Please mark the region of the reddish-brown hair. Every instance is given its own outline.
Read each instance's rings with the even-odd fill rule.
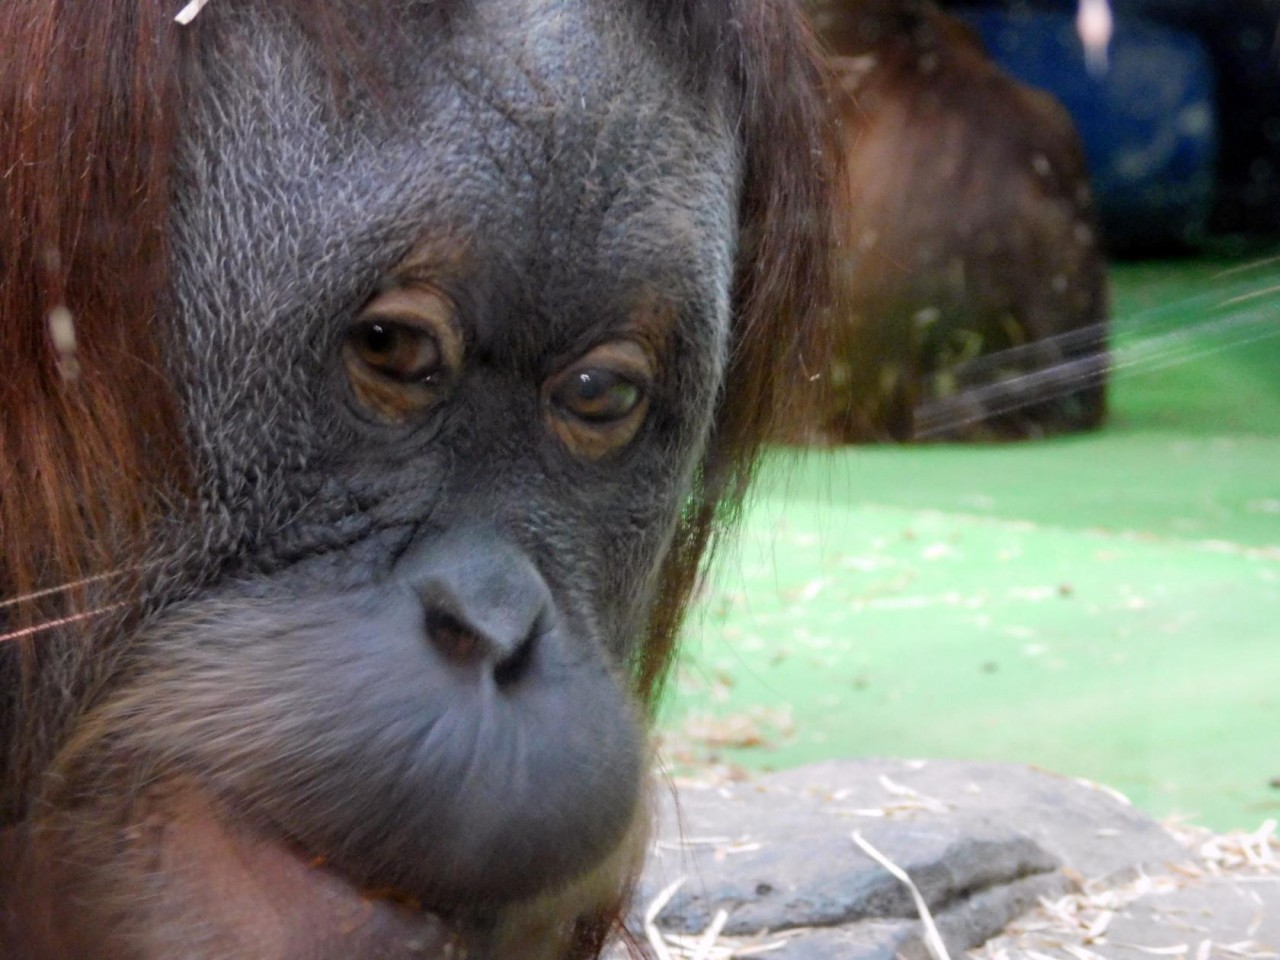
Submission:
[[[0,366],[0,602],[0,635],[74,614],[87,591],[54,589],[92,574],[115,570],[134,552],[157,508],[154,492],[170,487],[179,444],[171,392],[161,371],[158,308],[165,287],[166,217],[174,126],[175,49],[162,5],[131,0],[95,0],[95,4],[17,0],[0,5],[0,32],[7,46],[0,68]],[[38,647],[38,633],[13,638],[30,650]]]
[[[824,307],[829,302],[835,197],[839,185],[840,137],[829,102],[830,77],[808,26],[792,3],[715,0],[684,5],[687,32],[706,50],[730,51],[730,71],[740,90],[740,129],[747,161],[739,211],[741,235],[734,289],[734,326],[729,369],[698,496],[689,504],[663,571],[649,639],[639,669],[639,690],[650,704],[656,701],[668,670],[678,631],[714,535],[733,528],[764,441],[793,431],[824,408],[826,384],[821,374],[829,351]],[[704,23],[714,15],[736,35],[720,38]],[[672,0],[652,0],[656,6],[670,8]]]

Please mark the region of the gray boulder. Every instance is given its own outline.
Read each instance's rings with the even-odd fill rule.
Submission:
[[[630,926],[641,941],[661,943],[671,956],[744,957],[758,952],[775,960],[892,960],[897,956],[925,958],[924,927],[911,890],[853,840],[854,832],[912,879],[953,959],[999,936],[1005,949],[1019,949],[1017,919],[1051,906],[1082,902],[1084,893],[1172,872],[1189,883],[1204,866],[1178,838],[1108,789],[1022,766],[948,761],[857,760],[829,762],[737,782],[693,783],[659,788],[659,825]],[[1134,925],[1125,942],[1142,942],[1142,931],[1157,922],[1158,909],[1137,896],[1114,926]],[[1039,937],[1053,919],[1026,927],[1039,952],[1081,960]],[[1102,956],[1110,956],[1097,932],[1081,921],[1081,943]],[[1228,885],[1216,895],[1236,897],[1241,887]],[[1258,905],[1256,884],[1247,888],[1248,904]],[[1183,885],[1177,895],[1196,899]],[[1224,916],[1235,908],[1223,899]]]

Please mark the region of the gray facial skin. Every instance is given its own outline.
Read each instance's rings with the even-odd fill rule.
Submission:
[[[570,889],[642,834],[643,734],[626,680],[654,602],[656,575],[706,447],[727,358],[742,160],[727,81],[695,82],[638,5],[606,0],[494,0],[472,4],[406,4],[386,40],[386,60],[335,96],[333,64],[271,3],[211,3],[201,14],[175,192],[172,362],[195,464],[195,520],[176,520],[160,566],[183,580],[116,654],[120,668],[58,758],[45,799],[70,837],[91,821],[128,839],[88,850],[50,836],[82,905],[71,924],[100,927],[99,957],[411,956],[409,946],[386,939],[352,954],[288,940],[267,952],[261,926],[234,917],[232,860],[305,887],[292,864],[316,863],[315,913],[336,884],[388,892],[461,930],[474,956],[556,956],[503,926],[503,910]],[[371,411],[351,382],[344,352],[366,304],[392,288],[439,290],[452,306],[461,352],[426,406],[397,422]],[[594,349],[639,341],[652,359],[639,428],[601,454],[567,442],[548,386]],[[224,830],[209,841],[194,811],[209,808]]]

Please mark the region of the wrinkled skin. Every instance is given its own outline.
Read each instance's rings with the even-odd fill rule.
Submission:
[[[630,4],[582,0],[407,7],[371,84],[338,103],[323,57],[271,3],[211,3],[192,28],[199,52],[182,123],[173,218],[171,378],[177,386],[195,477],[191,511],[176,511],[153,556],[146,614],[128,639],[113,646],[107,678],[70,726],[22,821],[0,833],[0,953],[33,958],[557,957],[590,951],[633,872],[645,832],[643,723],[626,678],[654,602],[658,571],[706,446],[727,359],[742,157],[724,84],[695,85]],[[428,401],[394,415],[351,384],[352,325],[388,290],[444,301],[454,350]],[[558,407],[556,384],[592,351],[622,344],[647,364],[640,415],[627,437]]]

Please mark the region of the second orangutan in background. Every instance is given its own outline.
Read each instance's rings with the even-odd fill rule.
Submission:
[[[918,0],[824,0],[809,4],[814,21],[831,54],[846,142],[848,210],[841,218],[839,281],[843,292],[835,312],[827,416],[790,439],[834,443],[876,440],[1021,438],[1090,428],[1102,422],[1105,406],[1107,300],[1105,267],[1081,143],[1069,115],[1051,96],[1015,82],[988,59],[977,37],[965,24]]]

